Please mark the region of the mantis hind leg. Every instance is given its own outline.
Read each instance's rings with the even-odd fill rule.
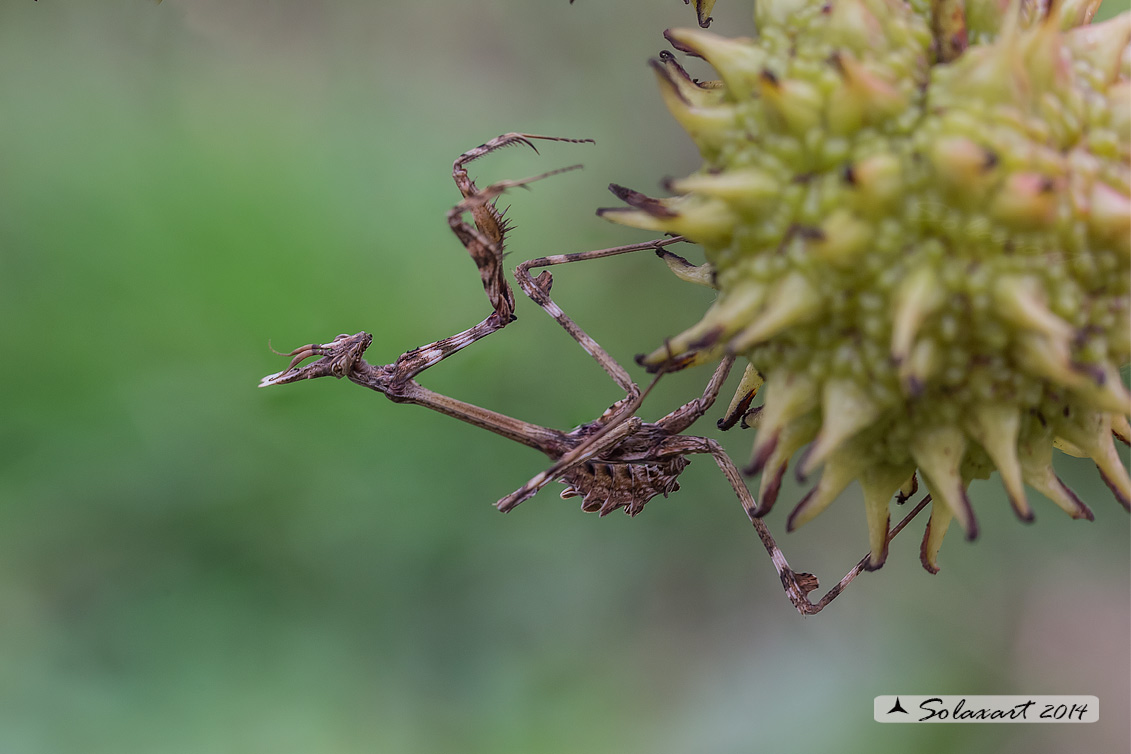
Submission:
[[[757,515],[758,506],[745,484],[738,469],[722,447],[715,441],[708,438],[688,436],[674,436],[665,440],[657,449],[657,455],[683,455],[703,453],[711,455],[730,484],[757,533],[777,572],[787,596],[801,614],[812,615],[821,611],[838,596],[855,578],[865,571],[871,555],[866,555],[851,569],[822,597],[816,602],[811,601],[808,595],[819,588],[819,581],[814,575],[793,570],[763,519]],[[916,516],[922,511],[932,499],[927,494],[888,534],[888,543]]]

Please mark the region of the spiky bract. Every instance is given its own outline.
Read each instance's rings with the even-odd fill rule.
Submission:
[[[889,501],[919,473],[935,500],[922,549],[923,564],[933,572],[942,535],[955,517],[971,539],[978,532],[967,484],[997,470],[1019,517],[1033,518],[1024,486],[1037,490],[1076,518],[1092,518],[1091,510],[1059,480],[1051,465],[1053,448],[1092,458],[1121,503],[1128,507],[1131,482],[1113,443],[1113,431],[1126,439],[1129,398],[1118,371],[1131,355],[1129,296],[1131,248],[1131,13],[1089,26],[1095,2],[1065,2],[1054,8],[989,0],[967,3],[958,24],[949,23],[944,1],[929,8],[894,0],[757,0],[755,39],[730,39],[698,29],[671,30],[665,35],[678,51],[704,58],[718,71],[719,82],[696,82],[668,52],[653,63],[667,107],[697,143],[706,164],[695,175],[668,183],[675,196],[657,201],[622,189],[628,208],[602,211],[606,217],[633,226],[681,234],[705,247],[707,263],[696,277],[716,286],[719,296],[703,320],[643,359],[652,368],[705,360],[727,351],[742,354],[766,380],[750,471],[762,471],[760,506],[769,511],[789,460],[800,451],[799,475],[823,469],[816,485],[789,516],[790,529],[816,516],[854,479],[864,488],[874,568],[886,558]]]

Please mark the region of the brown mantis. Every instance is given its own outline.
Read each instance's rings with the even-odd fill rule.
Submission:
[[[652,423],[636,416],[649,389],[642,390],[612,356],[569,318],[550,296],[552,277],[548,270],[532,276],[533,269],[648,250],[687,265],[665,247],[685,240],[675,237],[599,250],[543,257],[519,264],[514,275],[523,292],[556,320],[597,362],[626,394],[595,420],[566,431],[535,425],[433,392],[414,380],[421,372],[514,321],[515,300],[501,263],[508,226],[495,202],[504,191],[580,166],[572,166],[522,180],[500,181],[480,189],[467,174],[467,163],[498,149],[539,139],[577,143],[587,141],[509,132],[463,154],[454,162],[453,177],[464,198],[448,212],[449,225],[468,251],[479,270],[492,311],[482,322],[460,333],[403,353],[393,364],[371,365],[362,358],[373,339],[367,332],[339,336],[329,343],[305,345],[285,355],[293,358],[285,369],[262,379],[261,388],[325,376],[343,377],[385,395],[395,402],[422,405],[541,451],[551,459],[553,465],[495,504],[501,511],[510,511],[553,480],[567,485],[561,497],[582,497],[582,509],[604,515],[621,508],[634,517],[656,495],[667,495],[679,488],[678,479],[692,454],[710,454],[729,482],[774,564],[789,599],[802,614],[815,614],[824,608],[867,566],[867,555],[815,604],[807,596],[819,586],[812,574],[793,571],[775,542],[736,466],[716,440],[683,433],[713,406],[734,362],[734,355],[723,356],[702,394]],[[747,414],[751,393],[730,410],[719,426],[731,426]],[[889,542],[930,500],[925,497],[890,533]],[[313,356],[320,358],[301,367],[301,362]]]

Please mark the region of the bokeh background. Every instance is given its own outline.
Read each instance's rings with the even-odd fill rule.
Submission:
[[[974,486],[982,533],[978,542],[947,541],[937,577],[918,567],[919,522],[895,542],[886,568],[860,579],[823,614],[804,620],[793,611],[739,506],[709,459],[695,460],[678,493],[636,517],[596,518],[548,490],[505,517],[490,505],[546,465],[538,454],[473,428],[332,379],[257,391],[258,378],[284,365],[266,343],[285,349],[364,329],[374,333],[374,363],[476,323],[487,311],[476,272],[443,220],[456,198],[450,163],[462,151],[511,129],[598,140],[596,145],[540,144],[541,155],[514,148],[474,164],[481,184],[583,161],[585,168],[513,193],[512,260],[646,239],[594,217],[612,181],[647,190],[698,165],[693,148],[663,110],[645,60],[662,48],[661,29],[694,23],[692,11],[676,0],[452,0],[423,3],[316,0],[2,0],[0,25],[0,754],[492,753],[1007,752],[1128,751],[1129,522],[1088,463],[1065,458],[1060,471],[1097,512],[1095,524],[1071,521],[1041,498],[1034,526],[1017,524],[994,480]],[[537,307],[522,299],[517,323],[424,375],[426,386],[527,419],[563,429],[593,418],[619,395],[607,378]],[[624,363],[699,317],[710,294],[675,281],[650,253],[558,269],[554,296]],[[1085,726],[882,726],[871,721],[872,697],[887,693],[1099,695],[1101,722]],[[862,509],[854,493],[783,543],[794,565],[833,583],[867,550]],[[653,418],[700,392],[706,371],[670,376],[644,407]],[[750,33],[748,0],[719,0],[717,30]],[[745,458],[751,434],[718,435],[709,420],[700,428]]]

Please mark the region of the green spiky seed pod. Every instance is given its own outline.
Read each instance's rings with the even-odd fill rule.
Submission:
[[[698,173],[667,185],[676,196],[658,200],[620,189],[630,207],[601,211],[606,217],[632,226],[683,235],[704,247],[708,263],[693,277],[716,286],[719,297],[702,320],[642,360],[653,371],[730,352],[744,355],[752,365],[737,397],[748,399],[755,370],[766,380],[749,472],[761,472],[760,510],[771,508],[787,464],[796,453],[799,476],[822,470],[818,482],[789,516],[791,530],[820,513],[854,479],[863,489],[871,542],[871,568],[884,563],[891,498],[918,473],[935,500],[922,548],[922,564],[935,572],[939,545],[953,518],[971,539],[978,532],[967,484],[997,469],[1018,517],[1034,517],[1023,487],[1035,489],[1076,518],[1092,518],[1091,510],[1052,472],[1052,448],[1092,458],[1124,508],[1130,504],[1131,483],[1112,436],[1126,438],[1131,400],[1118,372],[1131,354],[1129,299],[1131,248],[1131,12],[1098,25],[1087,25],[1098,2],[1068,0],[1056,6],[996,0],[907,4],[898,0],[757,0],[755,39],[729,39],[696,28],[665,33],[676,50],[706,59],[721,81],[697,82],[666,52],[653,64],[664,100],[699,148],[705,163]]]

